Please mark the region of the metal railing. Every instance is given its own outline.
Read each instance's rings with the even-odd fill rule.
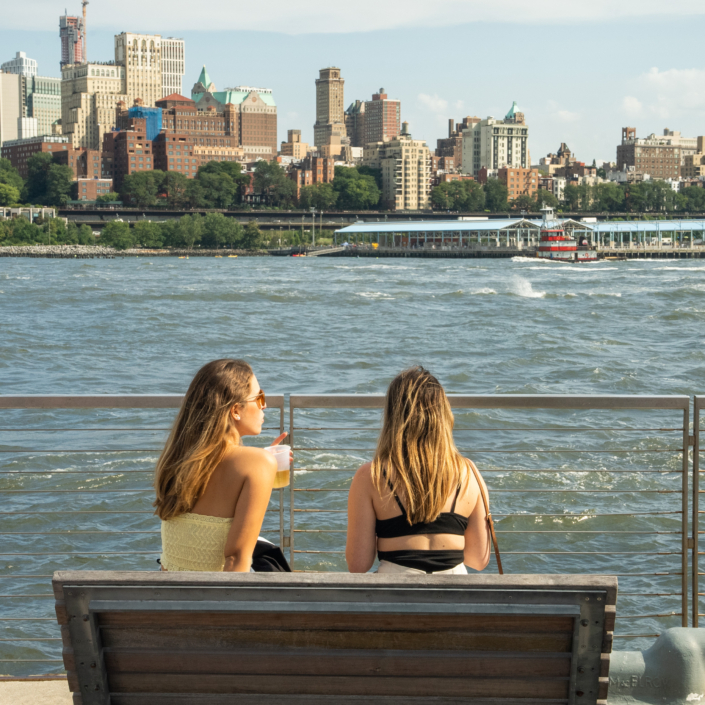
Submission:
[[[700,489],[700,439],[700,415],[705,406],[705,396],[694,396],[693,434],[689,443],[693,447],[692,456],[693,488],[692,511],[692,586],[693,612],[692,627],[699,627],[699,617],[705,615],[699,611],[701,593],[699,591],[699,558],[702,554],[699,550],[699,517],[701,513],[699,506],[699,495],[704,491]]]
[[[489,488],[505,571],[514,573],[569,572],[608,573],[621,578],[617,638],[655,637],[664,627],[688,625],[689,507],[689,396],[650,396],[450,395],[456,419],[455,435],[459,450],[475,460]],[[383,395],[291,395],[289,407],[289,427],[295,462],[289,500],[292,566],[298,570],[345,570],[344,551],[347,487],[356,467],[372,458],[384,400]],[[488,570],[496,570],[493,558]],[[637,416],[643,423],[635,427]]]
[[[52,572],[64,568],[153,570],[158,568],[156,560],[161,552],[159,522],[152,509],[154,465],[181,401],[182,395],[142,396],[103,395],[99,396],[0,396],[0,515],[0,673],[23,676],[42,672],[63,671],[61,644],[53,608]],[[284,544],[284,491],[275,491],[261,534]],[[284,432],[284,395],[268,395],[262,442]]]
[[[617,636],[641,647],[666,626],[688,625],[689,554],[692,550],[692,625],[698,623],[698,451],[693,456],[692,528],[690,524],[689,445],[697,444],[700,397],[695,402],[695,437],[689,435],[689,396],[648,396],[467,395],[450,397],[456,419],[455,435],[459,450],[475,460],[488,485],[506,572],[616,573],[621,578]],[[61,671],[60,642],[49,581],[53,570],[65,568],[154,570],[160,550],[159,525],[151,507],[153,469],[181,396],[0,396],[0,537],[0,654],[1,672],[18,671],[12,675]],[[290,488],[274,494],[262,532],[288,549],[295,570],[345,570],[346,502],[349,482],[357,467],[372,458],[381,420],[383,395],[292,395],[289,400],[289,428],[285,428],[285,396],[268,396],[267,427],[258,445],[287,430],[296,455]]]

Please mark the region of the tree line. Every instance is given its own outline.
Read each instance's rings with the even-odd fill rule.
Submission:
[[[676,193],[665,181],[653,180],[630,184],[604,183],[577,185],[566,185],[562,200],[557,199],[550,191],[538,190],[533,196],[523,195],[509,201],[507,187],[497,179],[488,179],[484,186],[474,181],[457,181],[440,184],[431,191],[431,204],[434,209],[464,212],[494,212],[521,211],[536,212],[545,206],[576,212],[621,212],[642,213],[705,212],[705,189],[697,186],[689,186]]]

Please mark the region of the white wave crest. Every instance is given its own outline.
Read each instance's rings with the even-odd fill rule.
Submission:
[[[544,298],[546,295],[546,291],[535,291],[532,286],[531,282],[522,277],[514,276],[511,286],[511,293],[524,298]]]

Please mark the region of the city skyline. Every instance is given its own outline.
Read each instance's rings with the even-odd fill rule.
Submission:
[[[531,25],[474,23],[447,28],[405,28],[373,32],[297,35],[248,31],[234,32],[178,31],[172,19],[161,28],[152,17],[104,28],[100,17],[88,16],[91,35],[89,61],[109,60],[112,56],[113,35],[122,31],[171,33],[187,40],[185,88],[195,82],[204,63],[218,86],[245,83],[272,87],[279,105],[278,142],[284,141],[288,129],[301,129],[303,142],[312,143],[315,114],[315,80],[322,66],[339,66],[345,78],[345,108],[356,99],[365,100],[382,85],[401,102],[401,119],[408,122],[413,137],[423,139],[433,148],[438,138],[446,137],[449,117],[458,122],[468,115],[501,118],[516,100],[531,126],[530,152],[532,164],[565,142],[580,161],[614,161],[622,126],[636,126],[638,135],[659,134],[667,127],[693,137],[703,132],[705,70],[685,52],[674,54],[673,45],[693,45],[705,18],[690,2],[676,2],[672,16],[626,17],[608,22],[599,18],[580,24],[560,25],[538,20]],[[55,26],[50,33],[0,30],[0,40],[8,50],[6,60],[20,50],[38,61],[40,75],[58,75],[60,47]],[[425,49],[437,45],[439,52],[410,50],[421,42]],[[692,15],[677,15],[678,7]],[[287,59],[296,55],[296,65]]]

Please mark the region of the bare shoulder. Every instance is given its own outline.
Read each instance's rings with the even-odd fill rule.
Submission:
[[[481,474],[476,465],[469,458],[463,457],[463,459],[466,463],[467,473],[467,485],[470,496],[477,496],[480,492],[480,487],[477,482],[481,483],[482,488],[486,490],[486,486]]]
[[[371,471],[372,463],[368,462],[360,466],[357,471],[356,471],[352,481],[352,486],[359,491],[372,486],[372,478]]]
[[[225,469],[235,473],[247,475],[264,471],[275,473],[277,469],[277,462],[273,455],[261,448],[241,446],[228,454],[224,460]]]

